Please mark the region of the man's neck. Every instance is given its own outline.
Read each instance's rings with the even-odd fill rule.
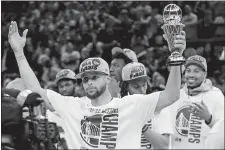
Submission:
[[[92,105],[96,107],[108,104],[112,99],[112,97],[109,91],[108,90],[107,88],[104,93],[102,93],[99,97],[95,99],[91,99],[91,101]]]

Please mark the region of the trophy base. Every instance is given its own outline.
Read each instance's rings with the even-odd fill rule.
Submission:
[[[170,66],[177,66],[181,65],[185,63],[185,59],[180,53],[175,51],[175,52],[172,53],[169,57],[167,61],[167,64]]]

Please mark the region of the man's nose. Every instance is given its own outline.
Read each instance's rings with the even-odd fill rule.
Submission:
[[[87,83],[89,86],[92,85],[92,80],[89,79]]]
[[[114,67],[112,65],[110,68],[110,72],[113,72],[114,71]]]
[[[187,74],[187,77],[194,77],[194,73],[190,72]]]
[[[63,91],[66,91],[67,89],[65,85],[63,88]]]

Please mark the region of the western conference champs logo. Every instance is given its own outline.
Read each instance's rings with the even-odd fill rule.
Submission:
[[[182,107],[178,110],[176,117],[176,125],[175,127],[177,132],[182,136],[187,137],[189,143],[200,143],[201,141],[201,136],[203,120],[199,117],[190,112],[190,105],[186,105]]]
[[[94,108],[90,109],[91,112],[100,113],[92,116],[85,116],[84,119],[81,120],[81,131],[80,135],[84,142],[88,145],[93,148],[102,148],[115,149],[116,145],[117,136],[118,128],[118,109],[111,108],[103,109],[95,109]]]
[[[187,136],[188,135],[189,127],[190,114],[189,110],[189,106],[187,105],[182,107],[178,110],[176,117],[176,125],[175,127],[178,133],[183,136]]]

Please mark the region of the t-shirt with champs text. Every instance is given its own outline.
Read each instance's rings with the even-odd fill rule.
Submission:
[[[105,105],[97,107],[93,106],[90,99],[86,97],[78,98],[63,96],[51,90],[47,90],[47,96],[49,100],[53,107],[63,120],[65,129],[68,134],[67,142],[69,149],[112,149],[125,149],[123,148],[132,149],[136,149],[140,148],[141,132],[142,128],[149,118],[149,117],[154,115],[155,109],[157,105],[160,92],[156,92],[148,95],[136,95],[126,96],[122,98],[114,98],[112,101]]]
[[[173,137],[170,142],[170,147],[173,149],[205,149],[205,142],[206,138],[210,131],[210,129],[209,125],[206,125],[204,120],[197,116],[193,114],[190,110],[190,105],[194,102],[198,103],[200,104],[202,100],[208,109],[210,114],[212,114],[213,118],[215,121],[219,121],[224,115],[224,100],[222,92],[218,89],[214,87],[213,88],[212,90],[207,92],[203,92],[195,96],[189,96],[182,88],[180,91],[180,99],[173,104],[168,107],[164,108],[166,112],[171,114],[173,129],[173,133],[174,131]]]

